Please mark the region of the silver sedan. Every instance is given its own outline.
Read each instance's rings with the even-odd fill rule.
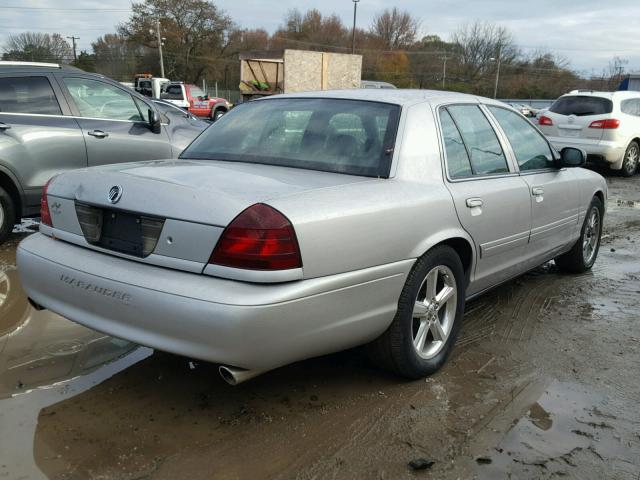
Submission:
[[[570,147],[558,153],[524,116],[499,102],[474,96],[436,91],[353,90],[276,96],[240,105],[198,137],[177,160],[105,165],[55,176],[43,193],[40,232],[25,239],[18,248],[18,268],[31,302],[96,330],[155,348],[221,364],[222,378],[233,384],[288,363],[364,344],[377,364],[411,379],[432,374],[446,362],[459,331],[466,301],[551,259],[567,273],[590,270],[598,255],[607,191],[603,177],[581,168],[586,154]]]

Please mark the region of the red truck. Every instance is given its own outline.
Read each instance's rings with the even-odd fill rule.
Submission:
[[[231,104],[224,98],[211,98],[201,89],[197,85],[180,82],[169,82],[162,86],[161,98],[182,108],[199,117],[208,118],[214,121],[226,113],[231,108]]]

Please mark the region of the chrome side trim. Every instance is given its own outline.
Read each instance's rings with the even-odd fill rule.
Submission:
[[[277,283],[302,280],[304,277],[302,268],[274,271],[270,271],[248,270],[235,268],[212,264],[207,264],[203,271],[203,274],[221,278],[256,283]]]
[[[573,226],[577,223],[580,217],[580,214],[574,214],[569,217],[538,227],[532,228],[531,233],[531,241],[537,240],[548,235],[555,234],[557,231],[566,227]]]
[[[484,258],[503,253],[514,248],[521,246],[529,242],[529,231],[525,231],[513,235],[489,242],[480,245],[481,257]]]

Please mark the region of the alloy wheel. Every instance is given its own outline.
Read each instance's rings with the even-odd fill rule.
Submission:
[[[412,332],[413,345],[418,355],[424,359],[430,359],[437,355],[444,347],[451,333],[456,315],[457,303],[457,289],[454,275],[449,267],[441,265],[431,269],[425,278],[419,290],[413,309]]]
[[[594,206],[590,211],[586,221],[582,245],[584,265],[589,265],[593,262],[597,249],[600,238],[600,212],[598,208]]]
[[[634,142],[629,148],[626,153],[624,161],[624,167],[627,173],[631,174],[635,173],[638,165],[638,161],[640,156],[640,151],[638,146]]]

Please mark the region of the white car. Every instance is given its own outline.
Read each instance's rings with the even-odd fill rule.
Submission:
[[[580,148],[587,152],[589,162],[607,164],[613,170],[620,170],[624,176],[631,176],[637,171],[640,155],[640,92],[627,91],[603,92],[578,90],[562,96],[543,114],[538,117],[538,124],[540,129],[557,149],[568,147]]]

